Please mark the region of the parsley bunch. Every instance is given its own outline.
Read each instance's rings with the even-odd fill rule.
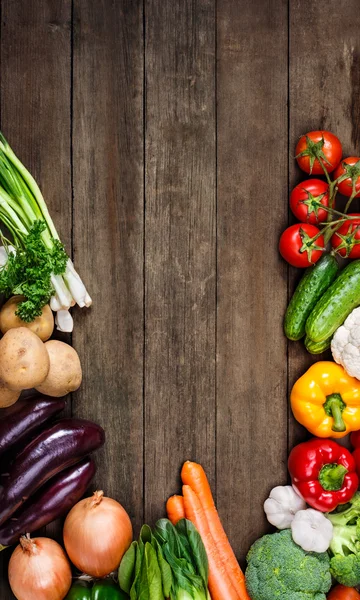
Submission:
[[[0,292],[7,296],[17,294],[25,296],[25,300],[19,304],[16,314],[25,322],[30,322],[42,314],[42,308],[49,302],[55,291],[51,281],[51,275],[61,275],[65,273],[68,258],[63,246],[59,240],[55,240],[51,250],[46,248],[41,235],[47,227],[43,221],[35,221],[31,227],[28,234],[24,239],[22,247],[18,246],[15,252],[9,252],[7,263],[0,270]]]

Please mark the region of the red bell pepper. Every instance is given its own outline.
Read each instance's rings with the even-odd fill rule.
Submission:
[[[339,505],[349,502],[357,490],[359,483],[355,460],[349,451],[332,440],[314,438],[294,447],[289,456],[288,466],[294,488],[311,507],[322,512],[331,512]]]
[[[360,430],[356,431],[351,434],[350,439],[351,444],[355,449],[352,454],[356,464],[356,470],[359,477],[360,477]]]

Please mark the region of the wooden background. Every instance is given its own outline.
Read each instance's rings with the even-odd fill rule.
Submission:
[[[184,459],[200,460],[209,475],[224,524],[238,557],[243,561],[249,545],[267,529],[261,506],[271,486],[287,482],[287,452],[303,435],[288,412],[288,389],[311,360],[297,343],[288,344],[282,332],[282,317],[297,274],[278,257],[278,237],[289,221],[288,192],[299,176],[293,159],[295,140],[308,129],[329,128],[342,138],[345,155],[359,153],[360,38],[357,0],[180,0],[1,0],[1,130],[41,185],[62,238],[93,295],[93,310],[75,312],[75,330],[71,340],[82,357],[85,378],[81,389],[69,403],[69,413],[98,420],[107,430],[107,446],[99,453],[96,485],[122,502],[131,515],[137,532],[142,522],[152,523],[164,513],[164,501],[179,489],[179,470]],[[7,552],[2,554],[1,600],[12,598],[6,583]],[[47,533],[56,535],[57,526],[50,526]]]

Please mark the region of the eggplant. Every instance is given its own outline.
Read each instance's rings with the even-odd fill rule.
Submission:
[[[88,457],[81,462],[63,471],[48,482],[0,527],[0,545],[5,546],[16,544],[22,534],[33,532],[67,513],[82,497],[85,493],[96,472],[96,467],[93,459]]]
[[[39,396],[29,399],[20,399],[13,405],[7,408],[0,409],[0,456],[11,449],[20,442],[27,440],[40,431],[44,423],[62,411],[65,407],[66,403],[64,399],[56,399],[43,396]]]
[[[51,478],[63,470],[77,463],[87,455],[103,445],[105,440],[105,432],[99,425],[87,420],[71,418],[67,418],[59,421],[49,429],[41,433],[24,448],[10,467],[8,478],[3,482],[0,491],[0,526],[33,494],[45,483]]]

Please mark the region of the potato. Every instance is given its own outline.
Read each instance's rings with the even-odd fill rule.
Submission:
[[[41,393],[49,396],[60,397],[78,389],[82,380],[82,371],[79,357],[75,349],[63,342],[55,340],[51,340],[43,344],[48,352],[50,359],[50,369],[46,379],[35,388]]]
[[[26,299],[22,296],[17,295],[9,299],[3,306],[0,311],[0,331],[4,334],[9,330],[14,328],[25,327],[29,329],[39,337],[43,341],[48,340],[52,335],[54,328],[54,317],[49,305],[44,306],[41,316],[37,317],[34,321],[27,323],[21,320],[15,313],[19,303]]]
[[[16,391],[9,390],[4,384],[4,383],[0,381],[0,409],[8,407],[12,405],[18,400],[20,396],[20,392]]]
[[[14,329],[10,329],[3,337],[0,341],[0,379],[10,390],[19,391],[35,387],[42,383],[47,376],[50,366],[50,361],[48,353],[44,344],[35,333],[24,327]]]

